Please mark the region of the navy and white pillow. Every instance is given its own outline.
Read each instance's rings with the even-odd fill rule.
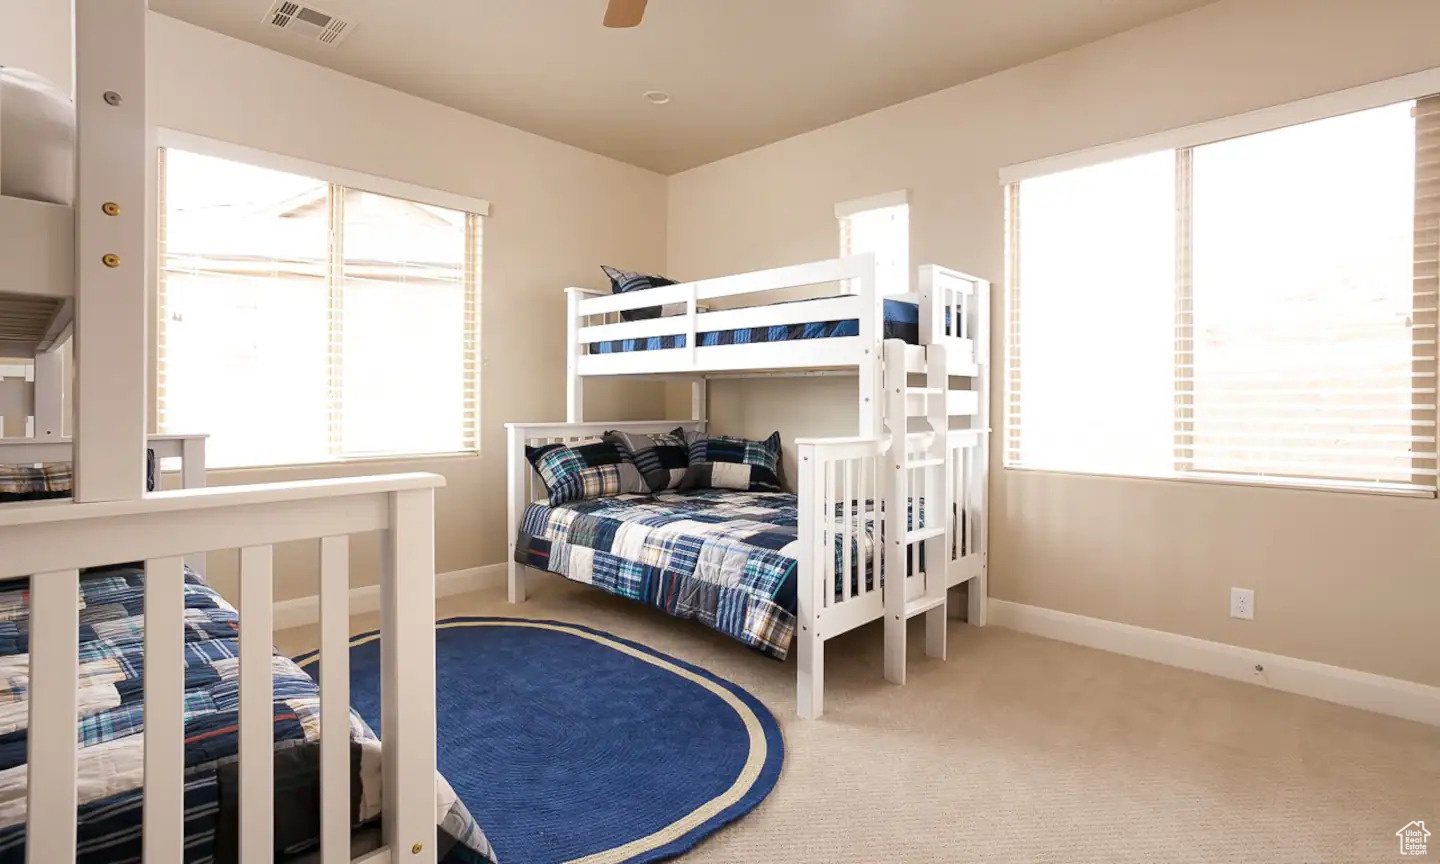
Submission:
[[[678,427],[667,433],[629,433],[622,431],[608,431],[604,437],[608,440],[615,440],[627,449],[637,469],[651,492],[660,492],[679,488],[689,465],[688,446],[683,429]]]
[[[677,284],[675,281],[662,276],[632,271],[627,271],[603,265],[602,269],[611,282],[613,294],[622,294]],[[632,321],[657,318],[666,315],[680,314],[686,311],[684,303],[624,310],[620,313],[623,320]]]
[[[778,475],[781,455],[781,436],[777,431],[763,441],[727,436],[707,437],[698,433],[689,433],[689,467],[679,487],[681,492],[702,488],[776,492],[782,491]]]
[[[547,487],[551,506],[556,506],[573,501],[594,499],[625,494],[641,494],[649,492],[627,451],[618,442],[600,439],[592,439],[570,444],[552,444],[526,448],[526,456]]]

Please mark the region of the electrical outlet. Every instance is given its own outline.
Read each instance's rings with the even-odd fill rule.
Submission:
[[[1232,587],[1230,597],[1230,616],[1237,619],[1254,620],[1254,592],[1250,589]]]

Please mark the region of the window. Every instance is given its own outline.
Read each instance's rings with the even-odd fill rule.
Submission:
[[[1435,489],[1436,317],[1440,161],[1428,154],[1440,144],[1440,96],[1377,108],[1193,147],[1157,152],[1013,182],[1007,186],[1008,370],[1006,465],[1013,467],[1163,477],[1190,477],[1426,491]]]
[[[170,147],[161,151],[159,167],[158,428],[163,433],[208,432],[207,461],[221,467],[309,463],[370,456],[473,451],[478,448],[478,290],[482,218],[477,214]]]
[[[876,253],[877,289],[884,295],[902,294],[911,291],[909,272],[909,213],[907,192],[902,191],[836,205],[840,235],[840,253],[841,257],[868,252]]]

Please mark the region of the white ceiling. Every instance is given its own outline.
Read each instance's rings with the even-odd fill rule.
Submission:
[[[271,0],[149,0],[153,10],[321,65],[656,171],[673,173],[1026,62],[1205,4],[1212,0],[652,0],[639,28],[616,30],[601,27],[605,0],[314,0],[318,8],[350,20],[354,28],[338,47],[323,46],[262,23]],[[672,94],[669,105],[649,105],[641,95],[654,88]]]

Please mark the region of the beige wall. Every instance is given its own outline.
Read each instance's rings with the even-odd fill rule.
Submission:
[[[901,188],[911,189],[912,263],[937,262],[977,272],[999,283],[1002,277],[1002,198],[996,171],[1005,165],[1150,133],[1440,65],[1440,5],[1429,0],[1227,0],[1091,45],[674,176],[669,183],[667,266],[676,278],[696,278],[833,256],[838,248],[834,203]],[[1440,685],[1440,577],[1440,504],[1432,500],[1001,471],[997,461],[992,483],[992,596]],[[852,382],[808,379],[713,384],[710,411],[715,429],[762,436],[778,426],[786,436],[853,432]],[[1256,621],[1228,618],[1229,586],[1256,590]],[[673,387],[669,407],[676,417],[689,410]]]
[[[660,268],[665,255],[664,177],[153,14],[149,38],[151,115],[157,125],[314,161],[486,199],[493,209],[486,222],[482,303],[482,456],[355,464],[309,469],[215,472],[209,482],[217,484],[417,470],[442,473],[449,484],[437,494],[437,569],[446,572],[505,560],[505,421],[564,419],[563,286],[604,284],[599,264]],[[47,0],[0,0],[0,63],[13,56],[52,77],[68,76],[68,20],[62,12],[70,4]],[[657,386],[593,387],[589,400],[596,418],[657,417],[664,397]],[[278,552],[276,599],[316,593],[312,543]],[[353,585],[373,584],[377,572],[374,537],[363,539],[352,576]],[[214,556],[213,580],[224,593],[233,589],[233,554]]]

